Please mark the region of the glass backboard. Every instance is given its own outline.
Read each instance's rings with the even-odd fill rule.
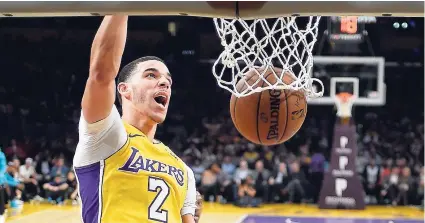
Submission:
[[[334,105],[335,101],[335,95],[341,92],[348,92],[357,96],[357,100],[354,103],[354,105],[368,106],[381,106],[385,104],[386,92],[386,87],[384,81],[385,69],[385,60],[381,57],[357,57],[335,56],[315,56],[312,72],[312,76],[319,79],[323,82],[325,89],[323,97],[308,100],[308,103],[315,105]],[[320,86],[315,86],[316,88],[320,88]]]

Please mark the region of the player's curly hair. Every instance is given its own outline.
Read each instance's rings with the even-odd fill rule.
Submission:
[[[161,58],[154,56],[145,56],[135,60],[124,66],[118,75],[117,85],[122,82],[127,82],[134,73],[135,69],[136,69],[137,65],[143,62],[150,60],[156,60],[161,62],[165,64],[164,60],[161,59]],[[122,100],[117,88],[117,95],[119,103],[122,104]]]

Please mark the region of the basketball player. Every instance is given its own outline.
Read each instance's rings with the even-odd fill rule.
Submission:
[[[157,126],[164,121],[170,100],[172,80],[169,70],[162,60],[156,57],[143,57],[132,62],[124,67],[118,75],[127,35],[127,24],[128,16],[115,15],[105,17],[94,39],[91,51],[89,75],[82,100],[82,113],[79,125],[79,141],[74,158],[75,173],[79,182],[79,191],[82,202],[82,217],[84,223],[129,223],[142,222],[155,223],[159,222],[180,223],[194,223],[197,197],[193,172],[166,146],[154,138]],[[115,98],[115,79],[118,73],[117,93],[122,107],[122,119],[114,104]]]

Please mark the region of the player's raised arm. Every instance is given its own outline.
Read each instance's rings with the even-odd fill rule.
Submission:
[[[85,120],[89,123],[94,123],[107,117],[110,113],[115,100],[115,79],[118,74],[125,45],[127,36],[127,26],[128,16],[122,15],[115,15],[111,16],[106,16],[97,32],[92,45],[91,51],[89,77],[87,81],[82,101],[82,110]]]

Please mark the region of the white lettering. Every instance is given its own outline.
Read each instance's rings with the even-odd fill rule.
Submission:
[[[325,199],[326,204],[328,205],[335,206],[339,205],[343,205],[347,207],[355,207],[356,203],[355,199],[351,197],[341,197],[331,196],[327,196]]]
[[[341,197],[342,196],[342,192],[346,190],[347,188],[347,180],[345,179],[340,178],[336,178],[335,183],[335,192],[338,197]]]
[[[344,170],[348,163],[348,157],[346,156],[340,156],[339,159],[339,168],[340,170]]]
[[[350,170],[332,170],[332,175],[335,177],[352,177],[354,176],[354,172]]]

